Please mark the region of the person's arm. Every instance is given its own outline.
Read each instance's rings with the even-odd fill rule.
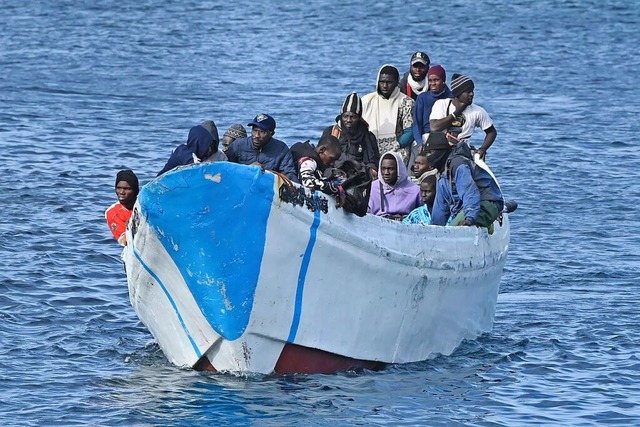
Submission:
[[[432,209],[431,224],[444,226],[447,222],[448,218],[450,215],[450,204],[446,196],[449,192],[448,180],[444,177],[440,177],[437,182],[436,195]]]
[[[452,113],[448,113],[448,104],[449,100],[443,100],[444,102],[437,102],[432,110],[429,122],[431,131],[443,131],[450,127],[455,118],[463,112],[466,108],[468,104],[459,104]],[[439,107],[436,111],[436,106]]]
[[[412,129],[413,133],[413,138],[418,144],[422,144],[422,139],[424,119],[423,115],[424,113],[424,106],[426,97],[426,93],[418,95],[416,102],[414,113],[414,121]]]
[[[310,158],[303,158],[300,164],[299,173],[299,180],[302,185],[313,190],[318,190],[330,195],[339,195],[340,190],[338,185],[331,181],[322,179],[317,176],[317,165],[316,161]]]
[[[404,148],[409,147],[412,143],[414,141],[412,128],[406,128],[408,129],[404,129],[403,133],[397,138],[400,148]]]
[[[460,164],[455,171],[455,180],[457,193],[462,202],[462,209],[464,212],[466,225],[471,225],[477,218],[480,212],[481,194],[475,182],[470,168],[468,164]]]
[[[485,129],[485,137],[481,148],[477,150],[480,156],[483,160],[485,159],[487,150],[491,147],[497,136],[497,131],[492,124],[489,128]]]

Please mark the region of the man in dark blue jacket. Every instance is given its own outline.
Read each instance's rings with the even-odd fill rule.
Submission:
[[[247,125],[252,128],[251,137],[236,139],[226,152],[229,161],[249,165],[257,165],[264,169],[282,173],[295,182],[298,182],[292,156],[289,148],[283,141],[273,138],[275,132],[276,124],[275,120],[271,116],[261,113],[256,116],[252,122]]]

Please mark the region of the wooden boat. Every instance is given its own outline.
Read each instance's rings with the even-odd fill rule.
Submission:
[[[499,285],[509,246],[509,221],[506,214],[491,236],[485,228],[409,225],[374,216],[358,217],[335,207],[334,198],[297,186],[290,187],[281,177],[256,167],[218,161],[176,169],[148,183],[141,190],[127,234],[124,256],[131,302],[142,322],[146,325],[171,363],[201,370],[265,373],[325,373],[356,368],[376,369],[389,363],[404,363],[424,360],[439,354],[448,355],[465,339],[473,339],[492,328]]]

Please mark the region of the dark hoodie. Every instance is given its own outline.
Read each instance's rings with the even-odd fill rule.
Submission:
[[[179,145],[172,153],[169,159],[163,168],[158,174],[158,176],[178,166],[187,165],[196,162],[201,162],[204,158],[217,151],[219,140],[217,128],[213,121],[206,121],[201,124],[193,127],[190,130],[186,144]]]

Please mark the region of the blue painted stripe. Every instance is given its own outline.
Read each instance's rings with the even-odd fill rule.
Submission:
[[[321,217],[321,213],[316,202],[316,210],[314,214],[314,220],[310,229],[310,237],[302,261],[298,278],[295,303],[294,314],[289,336],[287,340],[288,342],[293,343],[297,334],[301,315],[303,293],[306,276],[317,235],[317,230],[320,224]],[[313,196],[316,200],[317,203],[317,196]]]
[[[174,309],[175,313],[179,320],[182,326],[184,331],[192,345],[193,348],[198,358],[203,357],[193,338],[190,334],[182,317],[179,312],[176,304],[163,283],[160,279],[145,263],[141,258],[139,253],[134,246],[133,248],[133,252],[135,256],[144,268],[153,278],[160,286],[164,292],[168,299]]]

